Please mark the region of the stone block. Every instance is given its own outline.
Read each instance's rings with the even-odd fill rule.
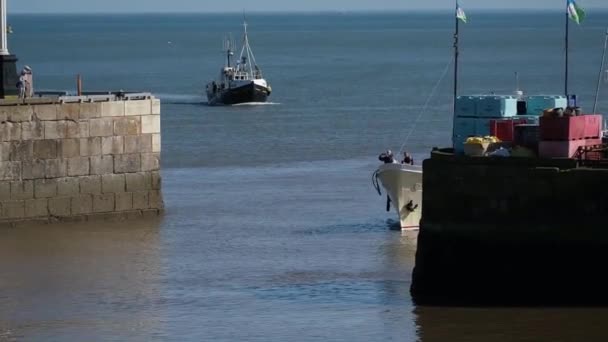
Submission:
[[[37,140],[44,139],[44,125],[42,121],[34,120],[36,121],[22,122],[21,126],[22,130],[22,140]]]
[[[27,161],[32,160],[33,156],[33,141],[16,141],[11,143],[11,149],[9,157],[9,160],[14,161]]]
[[[0,161],[8,161],[10,158],[11,147],[11,143],[9,142],[0,142]]]
[[[79,138],[80,136],[80,129],[79,122],[77,121],[65,121],[65,137],[68,138]]]
[[[82,119],[86,119],[97,118],[101,117],[102,110],[102,106],[103,104],[99,102],[93,102],[89,103],[81,103],[80,106],[79,118]]]
[[[34,105],[33,108],[34,116],[40,120],[57,120],[57,112],[58,112],[56,104],[40,104],[38,105]]]
[[[141,156],[141,171],[155,171],[160,170],[160,153],[142,153]]]
[[[72,158],[67,159],[67,176],[80,176],[89,175],[90,169],[90,161],[88,157],[78,157]]]
[[[124,136],[129,135],[136,135],[140,134],[141,129],[140,128],[141,124],[141,120],[139,116],[133,116],[131,117],[117,117],[113,118],[114,120],[114,135],[120,135]]]
[[[152,152],[161,152],[161,134],[159,133],[155,133],[157,134],[152,134]]]
[[[106,175],[102,175],[102,193],[116,193],[125,192],[125,185],[126,183],[124,174],[110,174]]]
[[[124,102],[125,110],[125,116],[130,116],[149,115],[152,113],[151,100],[129,100]]]
[[[79,177],[80,189],[80,194],[101,194],[101,185],[102,183],[101,176],[97,175],[92,176]]]
[[[5,121],[0,123],[0,141],[5,141],[3,142],[10,141],[21,140],[21,123],[16,123]]]
[[[66,121],[44,121],[44,135],[45,139],[62,139],[66,137]]]
[[[57,197],[48,199],[48,203],[49,215],[57,217],[66,217],[71,215],[71,197]]]
[[[141,158],[140,154],[124,154],[120,155],[114,155],[114,173],[126,173],[137,172],[141,171]]]
[[[113,122],[112,118],[96,118],[89,121],[89,135],[92,137],[100,136],[102,137],[113,136]]]
[[[27,200],[24,202],[25,212],[25,217],[31,218],[32,217],[46,217],[49,215],[48,204],[48,199],[37,199]]]
[[[126,178],[126,192],[145,191],[150,190],[152,186],[151,173],[147,172],[139,172],[137,173],[129,173],[125,174]]]
[[[107,155],[116,155],[124,153],[124,140],[123,136],[113,136],[109,137],[101,137],[102,154]]]
[[[160,190],[162,186],[162,180],[160,171],[152,171],[154,172],[150,172],[151,176],[152,186],[151,184],[151,189],[156,190]]]
[[[57,119],[60,120],[64,120],[75,121],[79,120],[80,104],[81,103],[63,103],[58,105]]]
[[[151,114],[156,115],[160,115],[161,113],[161,103],[160,99],[159,99],[153,98],[155,99],[151,99],[151,106],[152,106],[151,110]]]
[[[84,138],[80,139],[80,156],[84,157],[87,156],[94,156],[102,154],[102,137],[90,137],[88,138]]]
[[[145,191],[141,191],[139,192],[134,192],[133,195],[133,209],[148,209],[150,208],[149,203],[149,192]]]
[[[87,138],[90,136],[89,121],[87,120],[82,120],[78,121],[78,136],[81,138]]]
[[[160,116],[158,115],[146,115],[141,117],[141,131],[143,134],[160,133],[161,131],[161,127]]]
[[[125,106],[123,101],[112,101],[108,102],[102,102],[101,105],[101,116],[105,117],[109,117],[124,116],[125,114]]]
[[[80,156],[80,143],[79,139],[62,139],[58,141],[59,158],[74,158]]]
[[[45,162],[45,178],[56,178],[65,177],[67,174],[67,164],[66,160],[60,159],[46,159]]]
[[[22,179],[26,180],[33,179],[45,178],[45,161],[40,159],[35,159],[28,161],[22,161]]]
[[[115,196],[115,210],[117,211],[121,211],[132,210],[133,208],[133,194],[128,192],[125,192],[121,193],[116,193]]]
[[[10,107],[8,106],[0,106],[0,122],[3,122],[8,120],[9,119],[10,111]],[[4,101],[5,100],[0,100],[0,101]]]
[[[91,194],[81,194],[83,195],[76,196],[71,198],[71,211],[72,215],[78,215],[92,213],[93,207],[93,199]]]
[[[21,105],[19,106],[13,106],[9,107],[10,109],[8,117],[8,121],[9,120],[13,122],[28,122],[32,120],[33,112],[32,106],[28,105]]]
[[[18,161],[9,161],[5,162],[0,162],[0,181],[5,180],[17,180],[21,179],[22,164]]]
[[[37,159],[54,159],[58,157],[57,148],[57,140],[48,139],[46,140],[38,140],[33,142],[33,157]]]
[[[25,217],[25,206],[23,200],[16,201],[8,201],[0,202],[0,210],[1,208],[0,216],[1,218],[10,219],[16,219]]]
[[[115,210],[115,197],[114,193],[109,193],[105,194],[101,194],[93,195],[93,212],[97,213],[104,212],[111,212]]]
[[[34,198],[34,181],[30,180],[24,181],[15,181],[11,182],[11,200],[21,200],[30,199]]]
[[[10,200],[10,182],[6,181],[2,181],[1,183],[0,181],[0,201]]]
[[[101,156],[94,156],[90,157],[90,175],[98,175],[109,174],[114,172],[114,160],[113,156],[109,155],[105,155]]]
[[[77,196],[80,192],[79,179],[76,177],[67,177],[63,178],[57,178],[57,192],[58,196]]]
[[[162,209],[164,208],[164,204],[162,196],[162,192],[158,190],[154,190],[149,192],[149,207],[153,209]]]
[[[125,153],[133,153],[152,152],[152,135],[148,135],[132,136],[124,136],[125,148]]]
[[[35,179],[34,182],[34,198],[46,198],[53,197],[57,196],[57,190],[58,188],[57,179]]]

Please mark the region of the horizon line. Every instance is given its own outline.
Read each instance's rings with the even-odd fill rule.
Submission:
[[[454,10],[441,8],[435,9],[389,9],[358,9],[346,10],[334,9],[312,10],[258,10],[246,11],[247,13],[262,14],[342,14],[379,13],[438,13],[436,12],[448,13]],[[235,10],[215,11],[189,11],[183,10],[173,11],[154,10],[150,11],[61,11],[51,12],[47,11],[41,12],[17,11],[8,12],[9,14],[18,15],[101,15],[105,15],[109,14],[116,15],[132,15],[139,14],[143,15],[152,14],[241,14],[244,12]],[[564,9],[539,7],[537,8],[512,8],[508,7],[496,8],[472,7],[467,9],[468,12],[494,12],[498,11],[503,12],[507,11],[512,12],[565,12]],[[602,7],[587,7],[587,9],[598,10],[604,12],[608,12],[608,8]]]

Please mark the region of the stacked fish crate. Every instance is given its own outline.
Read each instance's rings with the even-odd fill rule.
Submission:
[[[561,116],[549,114],[540,118],[540,133],[539,156],[543,158],[570,158],[574,157],[579,147],[598,145],[602,143],[602,116],[594,114],[588,115],[575,115],[572,110],[566,110],[566,114]]]
[[[456,100],[456,106],[454,116],[454,130],[453,134],[454,148],[456,153],[463,153],[465,140],[470,137],[482,136],[487,136],[491,134],[490,127],[490,121],[500,119],[511,118],[517,115],[517,97],[509,95],[482,95],[478,96],[459,96]]]

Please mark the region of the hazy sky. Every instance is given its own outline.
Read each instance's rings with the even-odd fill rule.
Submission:
[[[187,12],[250,11],[279,11],[364,10],[449,9],[454,6],[454,0],[298,0],[212,0],[70,0],[7,0],[9,13],[28,12],[42,13],[63,12]],[[519,8],[546,8],[557,9],[565,7],[566,0],[461,0],[461,6],[466,9]],[[584,8],[608,8],[608,0],[580,0],[576,1]]]

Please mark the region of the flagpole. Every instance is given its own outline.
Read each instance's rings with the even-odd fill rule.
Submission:
[[[567,1],[566,16],[566,22],[565,43],[565,81],[564,88],[565,96],[568,97],[568,87],[569,65],[569,5]]]
[[[453,114],[455,117],[456,111],[456,101],[458,90],[458,63],[459,51],[458,47],[459,39],[459,28],[458,7],[458,3],[456,0],[455,16],[454,14],[455,19],[455,23],[454,46],[454,78],[453,101]],[[454,135],[455,131],[455,121],[453,124],[452,141],[453,148],[455,146]]]

